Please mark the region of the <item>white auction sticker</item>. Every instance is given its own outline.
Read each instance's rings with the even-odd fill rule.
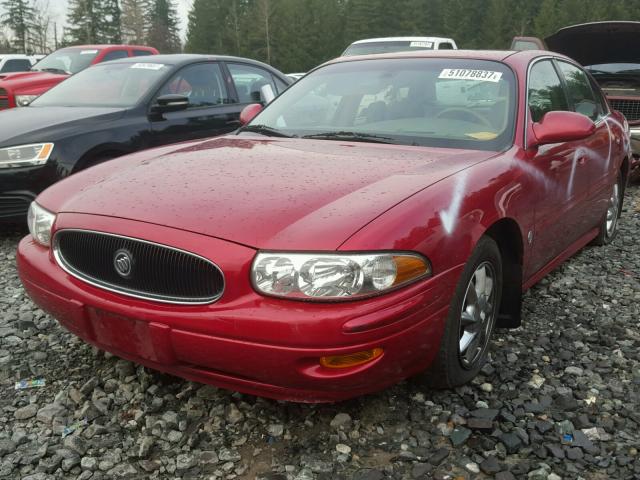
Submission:
[[[413,41],[411,42],[410,43],[410,48],[413,47],[420,47],[429,48],[433,47],[433,42],[421,41]]]
[[[164,64],[152,63],[135,63],[135,64],[131,66],[131,68],[136,69],[158,70],[162,69],[164,66]]]
[[[464,69],[443,69],[438,78],[448,79],[469,80],[497,82],[501,79],[502,72],[482,70]]]
[[[79,53],[82,55],[92,54],[96,54],[98,52],[97,48],[96,50],[83,50]]]

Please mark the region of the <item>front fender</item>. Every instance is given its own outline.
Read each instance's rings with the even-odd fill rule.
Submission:
[[[340,250],[405,250],[418,252],[430,259],[435,273],[445,271],[465,263],[479,240],[492,226],[502,219],[509,219],[517,224],[522,236],[532,228],[534,223],[535,187],[530,176],[525,173],[521,158],[522,152],[514,148],[508,152],[467,168],[434,184],[403,201],[358,231],[340,246]],[[527,242],[520,238],[524,246],[523,257],[525,263],[528,256]]]

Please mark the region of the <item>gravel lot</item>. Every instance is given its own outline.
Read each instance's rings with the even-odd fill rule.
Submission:
[[[375,395],[333,405],[301,405],[276,402],[199,385],[151,371],[95,350],[78,340],[32,304],[22,290],[14,267],[16,246],[22,232],[0,232],[0,478],[23,479],[199,478],[286,479],[425,479],[429,478],[640,479],[640,263],[640,186],[629,188],[619,237],[609,248],[587,248],[526,294],[523,329],[497,332],[490,362],[473,384],[452,391],[430,392],[414,379]],[[46,386],[15,391],[15,381],[43,377]]]

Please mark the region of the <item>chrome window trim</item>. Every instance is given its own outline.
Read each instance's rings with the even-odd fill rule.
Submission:
[[[105,232],[93,230],[69,228],[56,231],[52,243],[52,252],[57,264],[68,274],[86,283],[110,292],[138,299],[168,304],[183,305],[206,305],[214,303],[221,298],[224,293],[226,286],[226,281],[222,269],[212,261],[198,254],[163,244],[137,238]],[[83,273],[68,265],[60,251],[59,246],[59,234],[65,232],[78,232],[102,235],[143,243],[167,249],[194,257],[204,261],[214,267],[220,273],[222,280],[222,287],[219,294],[214,297],[199,299],[195,299],[191,301],[178,297],[173,297],[158,295],[146,295],[138,291],[126,289],[106,282],[101,281]]]

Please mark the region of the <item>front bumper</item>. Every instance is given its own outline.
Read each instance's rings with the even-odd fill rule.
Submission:
[[[425,369],[438,351],[451,294],[462,267],[380,297],[354,302],[323,304],[298,302],[262,297],[248,287],[247,269],[227,275],[228,289],[218,303],[202,306],[165,305],[129,298],[93,287],[68,275],[52,259],[50,252],[26,237],[19,245],[17,260],[20,276],[27,292],[40,307],[51,314],[70,331],[93,345],[140,364],[185,378],[251,394],[292,401],[313,402],[337,401],[382,389]],[[229,258],[242,258],[248,269],[254,250],[217,239],[181,232],[182,245],[170,244],[181,249],[196,241],[202,251],[207,250]],[[328,369],[318,364],[321,356],[351,353],[377,347],[385,349],[382,356],[368,363],[345,369]],[[154,241],[174,238],[177,231],[157,226],[145,226],[145,240]],[[134,222],[130,223],[120,234],[129,234]],[[224,262],[214,256],[213,260],[224,268]],[[244,288],[236,279],[243,279]]]
[[[52,184],[56,182],[59,178],[55,168],[52,164],[49,163],[41,166],[7,169],[0,169],[0,223],[25,223],[29,206],[39,193]]]

